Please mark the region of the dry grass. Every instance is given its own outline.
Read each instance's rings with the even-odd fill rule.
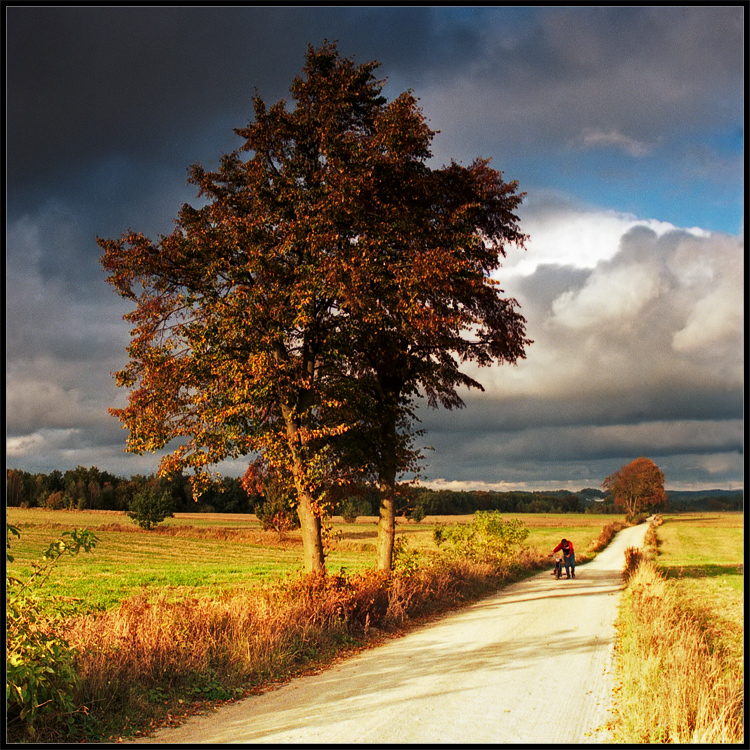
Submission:
[[[741,743],[744,739],[744,683],[742,663],[709,634],[700,612],[696,613],[652,562],[644,561],[632,575],[620,621],[621,636],[619,660],[619,677],[615,733],[617,739],[629,743]]]
[[[196,700],[236,697],[330,660],[344,648],[360,647],[381,637],[382,631],[393,632],[422,617],[461,605],[547,563],[545,558],[527,551],[510,568],[441,560],[421,567],[410,575],[386,574],[376,571],[347,575],[305,576],[225,594],[221,597],[150,601],[140,595],[123,602],[119,608],[83,617],[72,623],[68,634],[71,645],[81,649],[76,666],[81,679],[76,698],[79,705],[86,705],[90,722],[112,734],[127,734],[176,714],[192,711]]]

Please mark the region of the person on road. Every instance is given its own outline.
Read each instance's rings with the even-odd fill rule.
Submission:
[[[553,555],[559,551],[562,551],[563,555],[563,561],[565,568],[567,578],[575,578],[575,561],[574,546],[572,542],[563,538],[561,542],[553,551]]]

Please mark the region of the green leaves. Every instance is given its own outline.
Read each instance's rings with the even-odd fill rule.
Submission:
[[[524,523],[518,519],[503,520],[498,511],[477,511],[471,524],[457,524],[446,526],[437,525],[433,532],[434,539],[443,552],[452,558],[468,558],[475,561],[499,565],[507,564],[522,548],[530,532]]]
[[[75,605],[62,605],[58,602],[45,598],[42,587],[54,567],[64,555],[77,556],[81,551],[90,552],[99,540],[90,530],[81,529],[63,533],[62,538],[52,542],[42,556],[43,563],[32,563],[33,572],[25,582],[10,576],[6,576],[6,703],[9,725],[16,732],[18,724],[23,725],[27,737],[34,737],[36,719],[42,714],[54,723],[70,724],[77,709],[73,697],[73,691],[78,679],[74,667],[76,651],[70,647],[64,636],[64,618],[70,616],[76,609]],[[11,535],[21,537],[16,528],[6,524],[8,549]]]
[[[167,518],[174,516],[172,499],[170,491],[160,493],[150,487],[145,487],[142,491],[136,494],[131,501],[127,515],[145,530],[149,530],[157,525]]]

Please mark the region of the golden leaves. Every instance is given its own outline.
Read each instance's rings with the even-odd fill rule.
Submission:
[[[133,324],[128,366],[116,375],[117,384],[130,390],[128,407],[114,412],[129,430],[128,450],[151,451],[180,442],[162,462],[163,472],[191,468],[203,478],[209,465],[251,451],[262,451],[271,465],[293,467],[296,486],[316,497],[347,471],[346,462],[375,463],[377,434],[398,443],[400,470],[414,457],[407,448],[412,403],[420,388],[433,404],[460,405],[456,385],[479,385],[458,370],[460,362],[473,359],[481,364],[523,355],[523,321],[486,276],[499,265],[505,242],[521,239],[513,212],[521,198],[485,161],[433,170],[426,165],[432,137],[413,94],[406,92],[389,104],[373,74],[376,64],[356,65],[328,44],[308,54],[304,78],[293,83],[294,107],[281,102],[269,107],[255,96],[255,121],[237,131],[246,144],[222,158],[216,172],[194,166],[190,179],[207,201],[200,207],[183,206],[173,232],[154,243],[133,231],[118,240],[99,240],[110,283],[137,307],[125,317]],[[381,404],[388,402],[390,424],[384,428]]]

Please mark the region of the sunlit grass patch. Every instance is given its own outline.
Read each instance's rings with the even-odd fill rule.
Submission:
[[[56,572],[50,580],[50,589],[56,596],[82,599],[93,608],[111,608],[130,596],[146,593],[150,597],[164,596],[171,600],[187,595],[207,596],[298,573],[302,570],[301,537],[299,530],[287,533],[281,542],[275,532],[264,532],[254,515],[242,514],[179,514],[150,531],[142,530],[122,513],[107,511],[64,511],[8,508],[7,519],[22,529],[21,539],[14,546],[13,570],[27,573],[50,537],[73,528],[91,528],[101,540],[96,550],[62,572]],[[586,548],[613,517],[581,514],[503,514],[503,518],[520,518],[530,529],[527,545],[546,553],[557,545],[563,536],[573,540],[580,561]],[[333,538],[326,561],[329,573],[364,571],[374,566],[377,535],[377,517],[359,517],[355,523],[344,523],[340,516],[332,519]],[[427,517],[420,524],[398,518],[397,536],[406,538],[410,548],[428,555],[438,551],[432,534],[436,524],[470,523],[474,515]]]
[[[667,517],[657,530],[659,555],[640,567],[630,581],[619,617],[620,632],[616,732],[618,740],[631,743],[736,743],[744,741],[744,658],[743,567],[744,544],[741,532],[742,514],[725,513]]]
[[[744,513],[708,513],[666,516],[664,525],[659,528],[659,553],[656,561],[659,568],[676,587],[685,601],[704,619],[716,638],[736,652],[744,651]]]

